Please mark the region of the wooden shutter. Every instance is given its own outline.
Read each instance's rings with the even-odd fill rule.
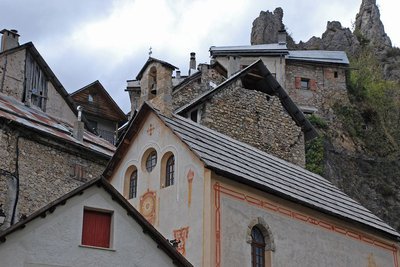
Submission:
[[[317,89],[317,85],[316,80],[312,79],[309,81],[310,86],[310,90],[316,91]]]
[[[110,239],[111,217],[111,213],[107,213],[103,212],[88,210],[84,210],[83,220],[82,239],[82,245],[94,246],[99,247],[110,248]]]
[[[301,77],[295,77],[295,87],[296,89],[300,89],[301,87]]]

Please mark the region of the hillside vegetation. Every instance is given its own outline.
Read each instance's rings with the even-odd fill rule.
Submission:
[[[336,103],[334,107],[336,121],[327,123],[321,118],[314,116],[309,119],[321,133],[319,137],[306,145],[307,169],[324,176],[398,230],[400,230],[400,172],[400,83],[384,79],[382,62],[368,45],[360,50],[359,54],[352,56],[350,66],[348,92],[350,104]],[[397,47],[386,51],[386,57],[398,56],[400,51]]]

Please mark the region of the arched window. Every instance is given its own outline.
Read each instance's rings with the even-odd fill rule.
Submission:
[[[166,163],[166,170],[165,175],[166,173],[165,180],[165,185],[166,187],[174,184],[174,174],[175,162],[174,155],[171,155],[168,159]]]
[[[155,168],[157,161],[157,155],[156,151],[152,151],[148,156],[146,160],[146,169],[149,173],[150,172]]]
[[[254,226],[251,231],[251,236],[252,240],[251,243],[252,263],[251,267],[265,267],[265,247],[266,245],[262,231],[256,226]]]
[[[129,199],[136,198],[137,194],[137,179],[138,177],[137,170],[134,170],[131,175],[130,177],[129,186]]]
[[[155,96],[156,96],[157,92],[157,70],[155,66],[152,66],[149,71],[148,80],[148,98],[151,99]]]

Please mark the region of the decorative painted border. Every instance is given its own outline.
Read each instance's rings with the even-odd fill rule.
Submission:
[[[394,267],[399,267],[397,255],[398,250],[395,244],[386,243],[358,232],[341,227],[319,219],[300,213],[291,210],[276,204],[247,195],[220,185],[219,183],[215,183],[213,187],[214,189],[215,216],[216,242],[216,267],[220,267],[221,261],[221,228],[220,223],[221,217],[220,212],[220,195],[221,193],[234,198],[248,203],[251,205],[271,211],[313,225],[354,239],[392,252],[394,261]]]

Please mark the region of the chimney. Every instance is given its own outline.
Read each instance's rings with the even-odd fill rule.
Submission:
[[[287,39],[287,33],[285,29],[282,29],[278,31],[278,44],[281,45],[286,45]]]
[[[0,52],[4,52],[5,51],[19,46],[19,36],[18,31],[13,29],[11,30],[3,29],[0,33],[2,34],[1,43],[1,48]]]
[[[181,73],[179,69],[177,70],[176,71],[176,79],[181,79]]]
[[[196,70],[196,61],[195,52],[191,52],[190,55],[189,73],[189,75],[193,74]]]
[[[80,142],[84,141],[83,140],[84,124],[81,120],[83,107],[82,106],[78,106],[77,108],[78,112],[78,120],[74,122],[73,134],[74,138],[78,140]]]

